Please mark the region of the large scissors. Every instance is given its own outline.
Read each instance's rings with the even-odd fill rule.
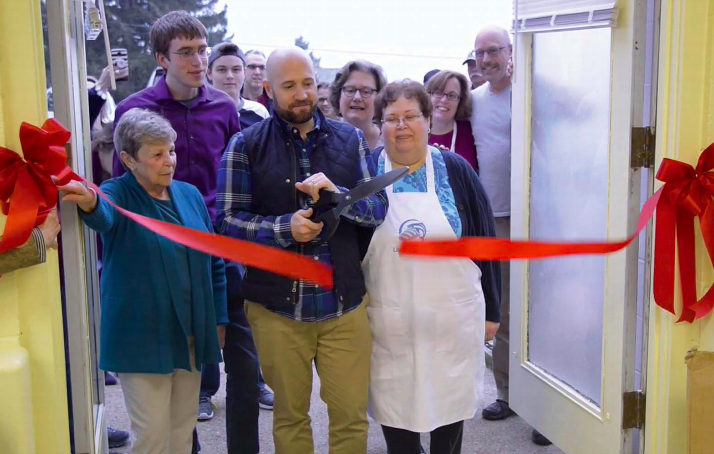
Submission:
[[[368,181],[357,186],[346,193],[338,193],[330,191],[326,189],[320,189],[318,201],[313,206],[313,213],[310,220],[317,223],[323,222],[323,228],[319,242],[315,243],[316,247],[328,241],[335,233],[340,222],[340,216],[350,208],[354,204],[364,199],[377,193],[405,176],[408,173],[409,167],[402,167],[373,178]],[[303,209],[307,209],[306,197],[303,193],[301,195]]]

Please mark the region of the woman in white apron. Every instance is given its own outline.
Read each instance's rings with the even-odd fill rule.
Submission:
[[[376,99],[377,118],[381,121],[385,147],[373,153],[381,173],[397,167],[409,166],[410,174],[387,189],[390,204],[385,222],[376,229],[363,263],[366,282],[371,301],[367,309],[373,336],[369,405],[369,415],[381,424],[390,454],[416,454],[420,452],[419,433],[431,432],[431,452],[442,454],[460,453],[464,420],[472,418],[480,401],[485,364],[483,348],[485,337],[494,335],[498,326],[500,273],[497,263],[472,261],[468,259],[426,259],[402,258],[398,253],[400,238],[455,238],[461,236],[495,236],[493,216],[485,193],[472,167],[456,154],[442,151],[427,144],[432,105],[429,96],[420,84],[410,81],[389,83]]]
[[[430,79],[426,85],[426,89],[430,96],[434,107],[428,143],[443,150],[451,151],[465,158],[478,174],[479,171],[477,152],[472,132],[470,119],[472,111],[472,101],[469,89],[470,84],[467,78],[463,74],[453,71],[444,70],[439,72]]]

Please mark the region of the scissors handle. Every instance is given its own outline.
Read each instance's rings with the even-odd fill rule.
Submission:
[[[320,189],[318,201],[313,206],[313,214],[310,219],[316,222],[320,222],[325,219],[327,213],[337,207],[345,198],[346,194],[337,193],[324,189]]]
[[[318,201],[312,206],[313,212],[309,219],[314,222],[318,223],[323,222],[322,239],[313,245],[316,247],[329,240],[336,230],[339,223],[339,216],[336,211],[339,204],[346,199],[347,194],[336,193],[325,189],[320,189]],[[300,204],[304,209],[308,209],[307,194],[299,193]]]

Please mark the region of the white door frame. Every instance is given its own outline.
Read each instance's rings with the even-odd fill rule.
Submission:
[[[635,390],[634,371],[638,281],[637,276],[638,246],[631,246],[627,251],[614,254],[606,259],[606,288],[604,305],[603,372],[601,407],[584,399],[578,392],[528,361],[528,261],[511,261],[511,313],[510,404],[518,414],[568,452],[633,452],[632,431],[622,431],[622,393]],[[611,94],[610,181],[618,181],[619,192],[627,191],[629,197],[610,194],[608,204],[608,239],[622,239],[634,230],[639,212],[641,171],[630,167],[631,126],[643,126],[644,73],[646,48],[643,41],[648,7],[657,2],[645,0],[618,2],[619,12],[618,26],[612,29]],[[514,65],[518,72],[518,79],[513,88],[512,131],[512,193],[511,233],[513,238],[528,238],[529,228],[531,122],[532,44],[534,35],[518,33]]]
[[[73,204],[62,203],[60,207],[62,228],[62,257],[64,276],[63,284],[66,304],[66,322],[71,392],[72,426],[75,454],[94,454],[108,452],[108,445],[104,404],[104,379],[98,368],[97,344],[99,328],[97,261],[95,236],[83,225]],[[54,112],[54,117],[73,133],[69,147],[70,163],[73,172],[91,177],[90,126],[88,112],[84,26],[84,3],[73,0],[52,0],[46,2]]]

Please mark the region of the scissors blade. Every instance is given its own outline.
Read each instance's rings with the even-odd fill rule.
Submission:
[[[357,186],[349,191],[344,198],[335,209],[338,215],[340,215],[355,203],[375,194],[404,177],[409,170],[408,166],[403,168],[395,169],[382,175],[373,178],[368,181]]]

